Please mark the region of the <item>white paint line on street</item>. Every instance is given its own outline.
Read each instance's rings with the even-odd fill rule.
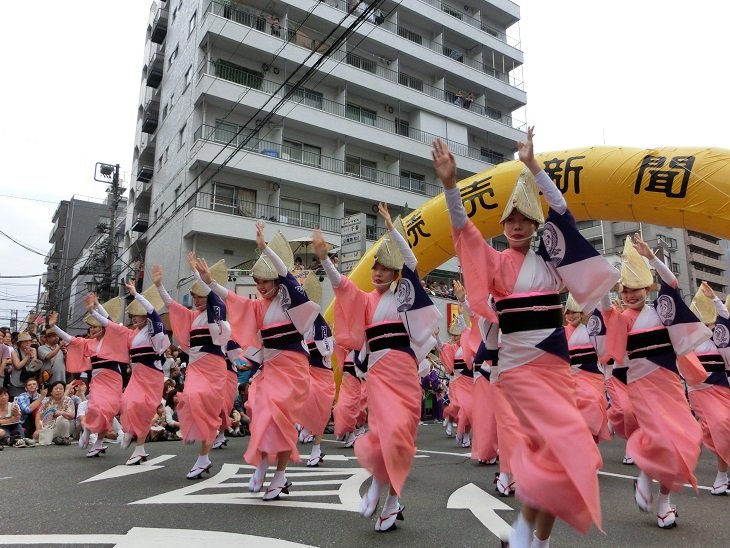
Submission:
[[[130,466],[124,465],[119,465],[79,483],[84,483],[111,479],[133,475],[152,471],[164,467],[158,464],[175,457],[177,455],[162,455],[149,460],[145,463]]]
[[[633,480],[637,480],[639,478],[636,476],[626,475],[607,472],[603,471],[599,471],[598,474],[601,475],[620,478]],[[702,486],[698,486],[698,490],[704,490],[711,491],[713,487]],[[695,488],[690,484],[684,484],[683,486],[691,489]]]
[[[474,483],[470,483],[453,492],[449,498],[447,504],[447,508],[452,509],[465,509],[470,510],[481,523],[499,539],[508,539],[512,530],[511,526],[500,517],[495,510],[515,510],[503,502],[478,487]]]
[[[465,453],[448,452],[438,451],[427,450],[417,449],[416,451],[420,453],[438,454],[440,455],[455,456],[465,458],[471,458],[471,452]]]

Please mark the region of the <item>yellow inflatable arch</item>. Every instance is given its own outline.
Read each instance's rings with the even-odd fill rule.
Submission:
[[[538,154],[537,158],[565,196],[570,209],[577,221],[586,220],[636,221],[666,226],[687,228],[730,240],[730,150],[711,148],[679,148],[639,149],[596,146],[588,148]],[[501,234],[502,228],[498,221],[522,168],[521,161],[509,161],[459,182],[463,202],[470,219],[487,239]],[[418,260],[418,273],[423,276],[455,255],[444,194],[440,194],[409,214],[403,220],[409,242]],[[349,276],[357,286],[367,291],[372,289],[370,274],[376,244],[366,253]],[[332,320],[333,308],[332,304],[325,313],[328,321]]]

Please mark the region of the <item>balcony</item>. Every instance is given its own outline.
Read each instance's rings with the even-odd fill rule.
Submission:
[[[289,101],[299,103],[372,128],[417,141],[429,147],[435,139],[439,139],[448,144],[450,150],[456,155],[491,164],[503,161],[483,152],[482,148],[469,146],[452,140],[411,127],[405,122],[379,116],[369,117],[365,120],[356,118],[348,109],[346,104],[325,99],[321,96],[299,90],[289,97]],[[264,79],[243,70],[226,62],[219,60],[207,64],[202,73],[217,77],[245,87],[255,89],[269,96],[280,98],[284,96],[288,88],[282,88],[280,83]],[[456,96],[446,91],[445,97],[451,98]],[[348,54],[348,63],[353,61],[352,55]],[[466,108],[453,106],[462,110]],[[484,169],[481,165],[477,169]],[[504,123],[501,119],[496,121]],[[494,119],[493,114],[489,118]],[[516,132],[515,136],[520,137]]]
[[[710,241],[706,239],[688,233],[687,241],[688,245],[709,251],[716,254],[721,255],[725,252],[717,241]]]
[[[159,114],[159,101],[155,100],[150,100],[144,108],[141,130],[144,133],[151,134],[155,132],[158,126]]]
[[[187,215],[184,236],[197,232],[241,238],[241,234],[255,234],[255,222],[261,219],[271,223],[276,223],[287,226],[299,228],[295,237],[311,235],[312,229],[319,228],[322,232],[340,235],[341,219],[318,215],[304,213],[299,211],[270,206],[263,204],[227,198],[223,199],[210,193],[198,192],[188,201],[187,208],[190,211],[198,210],[201,215]],[[246,221],[242,224],[238,222],[230,223],[231,216]]]
[[[147,230],[149,222],[149,215],[144,213],[137,213],[135,216],[130,228],[133,232],[144,232]]]
[[[339,64],[343,61],[347,64],[394,83],[419,91],[439,100],[453,104],[454,94],[443,89],[420,82],[417,87],[410,85],[408,77],[399,72],[380,65],[372,59],[364,58],[356,53],[337,50],[329,58]],[[523,84],[508,74],[474,60],[461,58],[460,64],[466,64],[496,80],[493,91],[515,100],[518,96],[520,105],[524,104],[524,95]],[[323,41],[324,37],[319,31],[302,26],[290,19],[290,28],[282,28],[280,34],[281,38],[297,46],[320,53],[324,52],[333,40]],[[267,20],[243,10],[225,7],[217,2],[212,2],[208,7],[208,12],[222,16],[244,26],[265,32],[268,24]],[[463,71],[456,62],[450,49],[437,42],[427,41],[425,47],[446,58],[454,59],[452,73],[461,76]],[[468,110],[475,114],[495,119],[493,115],[488,114],[486,105],[474,101],[468,108],[454,107],[462,110]],[[509,126],[523,131],[527,126],[523,121],[510,121],[499,120]],[[391,24],[391,32],[403,38],[403,33],[397,25],[384,21],[380,26]]]
[[[693,273],[696,280],[702,281],[706,281],[711,284],[715,284],[722,287],[720,291],[724,292],[728,285],[728,279],[724,276],[714,274],[701,271],[695,268]]]
[[[150,39],[153,43],[162,44],[167,34],[168,22],[168,10],[160,8],[156,14],[152,26]]]
[[[705,255],[695,252],[690,251],[689,256],[689,261],[698,265],[703,265],[723,271],[727,271],[729,267],[728,266],[727,262],[717,258],[709,257]]]
[[[146,84],[149,87],[157,89],[163,77],[164,61],[164,54],[160,53],[155,53],[151,58],[148,64],[148,68]]]
[[[278,143],[254,138],[244,145],[245,135],[237,135],[229,129],[223,129],[210,125],[204,125],[197,129],[194,135],[194,141],[202,140],[216,143],[241,148],[246,152],[278,159],[282,161],[295,163],[337,174],[405,191],[432,197],[438,195],[442,190],[442,186],[423,182],[416,182],[412,179],[406,179],[397,174],[374,169],[348,165],[346,161],[335,158],[319,155],[314,156]]]
[[[152,179],[154,172],[154,167],[151,165],[140,165],[137,172],[137,181],[147,183]]]

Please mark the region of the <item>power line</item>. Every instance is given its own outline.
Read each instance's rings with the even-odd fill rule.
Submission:
[[[22,243],[6,233],[0,230],[0,235],[4,236],[11,241],[21,247],[31,252],[41,256],[45,257],[46,254],[32,248],[27,244]]]

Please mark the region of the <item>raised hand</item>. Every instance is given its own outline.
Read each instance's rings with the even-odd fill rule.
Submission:
[[[208,285],[212,283],[212,276],[209,269],[207,262],[204,258],[198,258],[195,265],[195,269],[197,270],[200,275],[202,280]]]
[[[528,127],[527,138],[526,142],[517,142],[518,154],[518,158],[524,163],[528,166],[531,162],[535,162],[533,141],[534,135],[534,126]]]
[[[640,255],[650,260],[656,257],[655,256],[648,244],[644,241],[640,237],[639,233],[635,233],[632,238],[633,245],[639,254]]]
[[[266,248],[266,244],[264,234],[264,224],[262,221],[258,221],[256,225],[256,240],[258,249],[263,251]]]
[[[196,271],[197,265],[197,259],[195,253],[192,251],[188,251],[187,255],[187,259],[190,266],[191,270],[193,273]]]
[[[447,145],[439,139],[435,139],[432,144],[432,156],[434,168],[438,177],[442,182],[443,186],[448,189],[456,187],[456,163],[452,153],[449,150]]]
[[[158,288],[162,286],[162,279],[163,273],[161,265],[153,265],[152,270],[152,280],[154,285]]]
[[[136,296],[137,293],[135,285],[132,281],[125,281],[124,285],[132,296]]]
[[[454,280],[452,285],[453,285],[454,294],[458,301],[461,303],[465,302],[466,294],[464,286],[458,280]]]
[[[713,290],[706,281],[702,281],[701,284],[700,288],[704,296],[712,300],[714,300],[715,296],[715,294]]]
[[[87,294],[84,300],[86,308],[89,311],[94,308],[95,305],[98,301],[95,293],[90,293],[88,294]]]
[[[385,222],[387,230],[392,230],[394,226],[391,217],[389,213],[387,204],[384,202],[380,202],[378,206],[378,210]]]
[[[321,261],[325,260],[328,256],[328,245],[325,240],[320,230],[313,230],[312,237],[312,241],[311,243],[316,255]]]
[[[57,323],[58,316],[58,312],[57,311],[53,311],[49,314],[48,319],[48,326],[51,327],[55,326]]]

